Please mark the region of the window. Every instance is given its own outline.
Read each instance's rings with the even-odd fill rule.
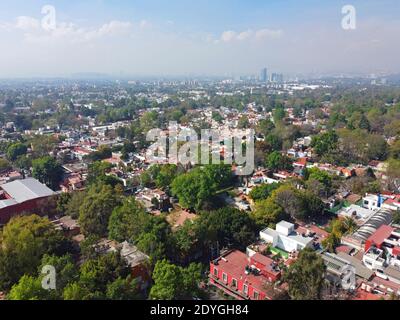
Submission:
[[[216,268],[214,268],[213,272],[214,276],[218,277],[218,269]]]
[[[259,300],[259,292],[256,291],[255,290],[253,295],[255,300]]]
[[[227,283],[228,282],[228,278],[226,273],[223,273],[222,278],[225,283]]]
[[[232,287],[237,288],[237,280],[236,279],[232,279],[232,285],[231,283]]]
[[[244,284],[243,287],[243,293],[246,295],[248,295],[248,286]]]

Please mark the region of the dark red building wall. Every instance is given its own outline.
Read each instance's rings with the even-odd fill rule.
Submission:
[[[33,214],[39,214],[36,211],[41,207],[47,198],[47,197],[43,198],[40,198],[31,200],[18,204],[4,208],[0,209],[0,224],[6,224],[12,217],[26,213]]]
[[[237,289],[236,291],[241,293],[244,294],[243,291],[243,287],[245,283],[248,286],[248,296],[250,299],[254,299],[254,293],[255,291],[259,293],[259,300],[262,300],[269,299],[266,294],[266,293],[260,290],[254,289],[253,286],[248,283],[247,283],[243,280],[232,277],[232,275],[227,272],[220,267],[221,266],[216,266],[212,263],[210,263],[210,274],[215,277],[214,270],[215,267],[218,271],[218,276],[215,276],[220,280],[218,281],[223,282],[223,273],[227,273],[227,280],[228,280],[225,284],[229,286],[232,284],[232,279],[236,279],[237,281]]]

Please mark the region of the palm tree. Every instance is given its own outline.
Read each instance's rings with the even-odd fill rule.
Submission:
[[[343,221],[343,226],[346,234],[351,234],[355,232],[358,227],[358,226],[356,222],[353,218],[349,217],[346,217]]]

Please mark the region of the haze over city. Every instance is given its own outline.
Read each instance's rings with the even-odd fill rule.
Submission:
[[[18,0],[0,2],[0,34],[1,42],[0,77],[63,77],[78,73],[97,73],[122,76],[233,76],[258,73],[262,67],[267,66],[269,70],[289,74],[326,74],[355,73],[360,74],[381,73],[388,74],[400,72],[400,44],[398,40],[400,29],[399,13],[400,5],[396,0],[373,1],[369,0],[337,1],[276,1],[251,0],[247,1],[230,0],[212,1],[153,0],[147,1],[102,1],[98,0],[74,1],[56,0],[50,1],[27,1]],[[356,9],[356,28],[351,30],[342,29],[342,7],[349,4]],[[46,31],[42,25],[43,15],[42,8],[46,5],[54,6],[56,15],[56,28]]]

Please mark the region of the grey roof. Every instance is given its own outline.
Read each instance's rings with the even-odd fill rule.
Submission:
[[[391,278],[393,278],[397,280],[400,280],[400,269],[397,268],[393,266],[388,266],[384,271],[385,274]]]
[[[33,178],[28,178],[23,180],[18,180],[8,183],[2,185],[1,188],[11,197],[18,203],[20,203],[34,199],[46,197],[50,196],[56,193],[50,189],[45,185],[41,183],[37,180]]]
[[[150,259],[147,255],[142,252],[135,246],[130,244],[126,241],[122,243],[121,256],[126,259],[127,262],[130,267],[134,267],[139,264]]]
[[[294,227],[294,224],[288,222],[283,220],[283,221],[280,222],[276,225],[282,226],[282,227],[290,229],[290,228]]]
[[[363,242],[365,242],[377,229],[383,225],[389,225],[392,221],[392,214],[391,210],[387,209],[380,209],[380,210],[373,215],[372,215],[370,219],[354,233],[352,237],[353,237],[362,241]]]
[[[331,254],[326,252],[321,255],[321,256],[326,266],[328,271],[337,275],[340,275],[342,271],[341,272],[342,268],[348,264],[348,262],[343,259],[342,259],[335,254]]]
[[[368,280],[372,277],[374,273],[369,269],[364,266],[360,260],[343,252],[339,252],[338,255],[341,258],[347,261],[353,266],[355,267],[356,271],[356,275],[364,279]]]
[[[7,199],[5,200],[1,200],[0,203],[0,209],[17,204],[17,202],[13,199]]]

